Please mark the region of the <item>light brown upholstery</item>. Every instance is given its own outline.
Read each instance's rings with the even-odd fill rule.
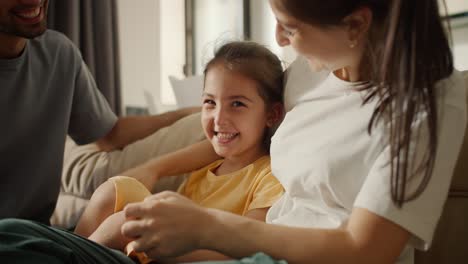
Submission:
[[[468,130],[467,130],[454,173],[449,195],[435,234],[432,246],[428,252],[416,251],[415,258],[415,264],[446,264],[468,263]],[[466,85],[468,90],[468,71],[464,72]]]

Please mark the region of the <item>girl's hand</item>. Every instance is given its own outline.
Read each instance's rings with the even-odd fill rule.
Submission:
[[[143,202],[131,204],[127,205],[124,210],[126,220],[121,230],[123,235],[134,240],[132,244],[136,252],[145,252],[150,258],[157,259],[163,257],[172,257],[181,255],[202,247],[203,236],[208,233],[212,229],[215,218],[211,215],[210,210],[197,205],[185,197],[177,193],[167,191],[147,197]]]

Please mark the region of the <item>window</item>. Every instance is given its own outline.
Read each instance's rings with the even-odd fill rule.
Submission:
[[[249,1],[233,0],[188,0],[189,4],[192,9],[190,14],[192,19],[191,21],[193,29],[193,51],[192,55],[193,61],[193,72],[196,74],[202,74],[205,64],[213,55],[213,50],[226,41],[233,40],[242,40],[249,37],[249,25],[248,21],[249,15]]]

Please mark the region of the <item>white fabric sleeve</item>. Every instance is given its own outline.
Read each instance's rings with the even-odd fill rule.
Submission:
[[[354,206],[366,209],[399,225],[410,232],[412,236],[409,243],[414,247],[423,250],[428,250],[438,221],[442,212],[447,196],[454,169],[464,135],[466,120],[465,108],[449,105],[441,105],[445,107],[439,117],[438,143],[435,164],[431,179],[423,193],[416,199],[405,203],[402,208],[398,208],[391,199],[390,174],[390,149],[388,145],[375,161],[355,201]],[[426,122],[420,121],[416,126],[421,128],[419,133],[414,132],[410,152],[417,153],[414,164],[419,164],[426,151],[426,144],[428,136]],[[408,182],[408,190],[411,195],[416,185],[421,182],[422,173],[414,175]]]

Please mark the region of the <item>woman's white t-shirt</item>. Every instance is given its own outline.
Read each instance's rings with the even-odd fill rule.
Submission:
[[[285,188],[285,194],[269,209],[266,222],[301,227],[335,228],[345,223],[354,207],[364,208],[401,226],[413,234],[406,249],[400,257],[398,263],[412,263],[412,248],[427,249],[430,245],[435,228],[441,214],[447,195],[456,160],[463,140],[466,122],[466,100],[464,79],[456,70],[448,79],[440,81],[437,85],[439,114],[438,147],[435,165],[431,180],[422,195],[415,200],[405,203],[402,208],[396,207],[392,201],[390,191],[390,178],[389,149],[384,125],[379,125],[374,128],[372,134],[368,134],[368,125],[375,106],[375,102],[362,105],[365,92],[358,92],[353,85],[339,79],[332,73],[324,73],[314,74],[309,71],[309,80],[313,85],[299,90],[296,85],[304,87],[304,83],[298,83],[288,79],[285,92],[286,106],[288,111],[283,122],[272,138],[271,151],[272,172]],[[414,137],[411,152],[424,153],[427,139],[426,117],[421,114],[413,125],[415,129],[421,128]],[[291,67],[288,73],[289,78],[295,76],[295,66],[298,72],[304,72],[304,62],[298,62]],[[410,190],[419,183],[421,175],[417,175],[408,182]]]

